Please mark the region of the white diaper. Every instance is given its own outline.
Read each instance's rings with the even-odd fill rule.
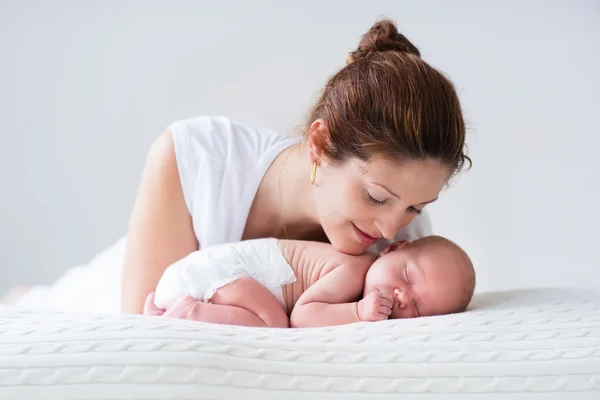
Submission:
[[[157,286],[154,301],[158,308],[167,309],[173,306],[176,301],[186,296],[190,296],[207,303],[218,289],[241,277],[248,277],[257,281],[272,293],[282,306],[287,309],[283,299],[282,286],[296,281],[296,277],[292,269],[283,256],[276,238],[267,238],[215,245],[192,253],[168,267],[165,271]]]

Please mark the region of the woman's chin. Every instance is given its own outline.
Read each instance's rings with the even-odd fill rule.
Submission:
[[[364,254],[368,250],[367,246],[363,245],[363,244],[345,239],[340,240],[331,242],[332,246],[338,251],[350,255],[356,255],[356,256]]]
[[[368,250],[368,246],[361,242],[357,236],[351,223],[342,227],[338,226],[329,229],[325,228],[325,235],[336,251],[350,255],[362,255]]]

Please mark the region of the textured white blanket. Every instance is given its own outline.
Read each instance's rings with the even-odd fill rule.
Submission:
[[[0,306],[0,399],[287,399],[532,399],[600,399],[600,290],[544,289],[481,294],[476,296],[471,310],[463,314],[305,330],[274,330],[221,326],[155,317],[35,312]]]

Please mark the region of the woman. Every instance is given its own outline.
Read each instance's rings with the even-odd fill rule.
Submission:
[[[122,271],[121,312],[141,314],[147,294],[152,292],[167,266],[199,248],[226,242],[268,237],[328,241],[339,251],[350,254],[361,254],[392,239],[414,239],[430,234],[430,223],[423,209],[435,200],[451,176],[459,171],[468,157],[464,154],[465,130],[459,100],[451,82],[421,59],[418,49],[399,32],[390,20],[378,21],[362,38],[357,49],[348,56],[347,65],[330,78],[310,113],[301,138],[291,138],[222,118],[202,117],[173,123],[153,144],[149,153],[130,223]]]
[[[364,35],[357,50],[350,54],[347,65],[330,79],[310,115],[301,142],[223,119],[202,118],[176,123],[159,138],[151,149],[131,222],[123,272],[122,309],[128,313],[140,313],[147,295],[152,291],[167,266],[199,248],[219,243],[266,237],[329,241],[338,251],[360,255],[382,238],[392,239],[399,235],[412,239],[429,233],[426,220],[414,221],[426,205],[434,202],[450,177],[461,168],[467,158],[464,154],[465,129],[458,98],[452,85],[445,77],[421,59],[418,49],[398,32],[392,21],[379,21]]]

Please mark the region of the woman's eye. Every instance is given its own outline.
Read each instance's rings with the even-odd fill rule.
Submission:
[[[365,191],[365,196],[367,200],[373,204],[378,205],[383,205],[387,203],[387,199],[385,200],[379,200],[375,198],[367,191]]]
[[[417,209],[415,207],[411,206],[410,205],[409,210],[410,212],[415,213],[418,215],[422,214],[423,210]]]

